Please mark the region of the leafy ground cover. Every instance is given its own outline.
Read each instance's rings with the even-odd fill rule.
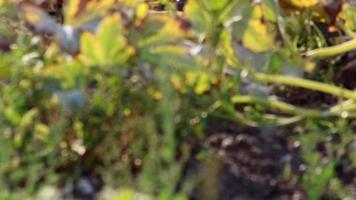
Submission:
[[[143,199],[179,200],[192,199],[196,200],[271,199],[356,199],[356,91],[356,1],[280,0],[251,1],[247,0],[218,0],[159,1],[121,0],[22,1],[0,0],[0,145],[0,199],[115,199],[120,200]]]

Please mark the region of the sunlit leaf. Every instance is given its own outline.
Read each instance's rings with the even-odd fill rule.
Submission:
[[[205,72],[199,71],[188,71],[185,76],[186,84],[191,87],[193,87],[194,92],[199,95],[201,95],[209,91],[214,83],[216,83],[216,77],[215,77],[211,74]]]
[[[199,77],[196,84],[195,89],[194,89],[197,94],[202,94],[210,89],[210,83],[208,74],[204,74],[206,73],[199,75]]]
[[[128,45],[126,38],[123,36],[120,18],[119,14],[113,14],[115,15],[110,15],[103,19],[99,25],[96,34],[90,32],[86,32],[82,34],[81,41],[81,54],[80,56],[81,60],[89,65],[95,65],[104,66],[117,64],[125,62],[128,58],[128,57],[134,53],[134,49]]]
[[[6,108],[3,112],[5,113],[3,113],[5,117],[6,121],[7,120],[13,125],[18,126],[21,121],[21,114],[17,112],[14,108],[10,107]]]
[[[126,45],[125,40],[121,34],[122,34],[122,29],[120,21],[120,17],[118,14],[114,14],[116,15],[109,16],[104,19],[100,24],[96,35],[102,48],[103,54],[108,55],[117,53],[115,51],[119,50],[124,46]]]
[[[136,6],[139,2],[140,4],[140,0],[122,0],[122,4],[123,6],[132,7]]]
[[[71,22],[75,17],[80,10],[81,9],[83,9],[80,6],[81,0],[70,0],[72,1],[68,1],[65,7],[65,22],[69,24],[71,24]]]
[[[203,5],[201,0],[192,0],[187,3],[184,10],[185,14],[187,17],[192,23],[194,28],[200,32],[202,32],[208,30],[209,24],[211,20],[211,17],[205,8],[200,5]]]
[[[276,22],[277,20],[278,15],[277,12],[277,8],[276,1],[272,0],[266,0],[262,1],[262,6],[264,18],[272,22]]]
[[[49,133],[50,131],[48,126],[42,123],[36,123],[34,129],[35,137],[39,138],[40,140],[45,141],[48,139]]]
[[[228,3],[232,1],[228,0],[222,0],[218,1],[214,0],[209,0],[209,5],[210,5],[212,10],[221,10],[226,6],[227,6]]]
[[[101,63],[105,62],[105,58],[102,49],[101,51],[101,46],[99,42],[97,40],[94,34],[93,34],[89,32],[86,32],[82,34],[81,39],[81,57],[84,62],[90,65],[93,64],[97,63]]]
[[[118,193],[114,199],[117,200],[134,200],[135,195],[135,191],[130,189],[124,189]]]
[[[146,37],[141,38],[139,42],[139,46],[157,45],[172,42],[176,42],[180,39],[182,39],[187,36],[188,31],[190,27],[184,20],[178,18],[174,18],[168,15],[153,15],[148,18],[149,22],[142,28],[144,29],[143,33],[147,34]]]
[[[141,20],[147,17],[149,9],[149,7],[147,3],[142,3],[138,5],[136,9],[136,17],[140,20]]]
[[[274,47],[275,43],[274,39],[274,35],[270,33],[266,24],[262,21],[263,13],[261,6],[255,6],[252,11],[247,23],[246,29],[244,31],[242,38],[243,45],[247,48],[255,52],[263,52],[269,50],[270,50]]]
[[[281,0],[281,2],[293,7],[300,8],[307,8],[315,6],[319,3],[318,0]]]

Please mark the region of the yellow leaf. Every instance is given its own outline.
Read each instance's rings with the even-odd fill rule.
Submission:
[[[96,1],[92,0],[91,2],[90,0],[87,6],[87,9],[90,11],[98,11],[98,12],[107,10],[108,9],[113,6],[116,2],[116,0],[110,0],[100,1]]]
[[[148,89],[148,93],[152,96],[150,97],[153,97],[153,99],[158,101],[162,99],[162,93],[156,89],[151,87],[151,88]]]
[[[49,127],[46,125],[42,123],[36,123],[35,126],[34,130],[35,136],[36,137],[41,140],[44,141],[46,141],[48,138],[50,131]]]
[[[125,62],[131,55],[135,52],[133,48],[129,46],[127,40],[122,34],[123,28],[121,24],[121,20],[120,15],[116,13],[117,14],[110,15],[104,18],[99,25],[96,34],[90,32],[86,32],[82,34],[81,39],[81,52],[80,59],[85,63],[89,65],[95,65],[104,66],[116,64]]]
[[[202,73],[204,74],[201,74],[194,89],[195,92],[199,95],[200,95],[210,90],[211,86],[210,85],[210,78],[208,74],[206,73]]]
[[[65,72],[65,68],[61,66],[53,65],[49,65],[51,66],[46,66],[45,68],[40,71],[41,75],[45,76],[49,76],[58,77],[58,78],[63,76]]]
[[[176,74],[173,74],[170,79],[171,82],[174,88],[178,91],[183,93],[186,92],[186,88],[183,81],[181,77]]]
[[[119,45],[120,45],[120,48],[126,45],[126,43],[124,39],[121,34],[122,28],[120,22],[121,22],[119,14],[116,14],[105,17],[99,25],[97,33],[98,40],[99,40],[105,53],[103,54],[109,55],[111,50]],[[118,37],[121,43],[122,44],[115,44],[114,41],[118,39]]]
[[[122,0],[122,2],[121,2],[123,6],[129,7],[133,7],[137,5],[138,4],[140,0]]]
[[[160,31],[160,36],[164,37],[177,38],[181,38],[185,36],[186,32],[186,31],[184,28],[181,20],[177,18],[174,18],[168,15],[156,15],[151,17],[153,18],[151,19],[163,22],[165,24]]]
[[[195,84],[196,80],[198,77],[198,73],[193,71],[188,71],[185,76],[186,81],[187,85],[191,86]]]
[[[271,34],[268,30],[267,24],[263,23],[262,20],[263,14],[261,6],[255,6],[252,11],[250,19],[248,20],[246,29],[243,34],[242,39],[243,45],[247,48],[255,52],[264,52],[269,50],[273,48],[274,44],[274,35],[271,35]]]
[[[70,0],[72,1],[68,1],[65,8],[65,22],[70,23],[74,19],[76,14],[79,12],[80,6],[80,0]]]
[[[317,0],[282,0],[282,3],[284,3],[291,6],[298,8],[309,8],[317,5],[320,2]]]
[[[145,31],[146,30],[151,30],[149,29],[153,30],[147,32],[151,32],[148,37],[143,38],[139,38],[142,39],[138,42],[140,47],[144,46],[161,44],[166,43],[175,42],[187,36],[187,34],[189,27],[185,27],[184,21],[178,18],[175,18],[166,14],[150,14],[147,21],[144,26]],[[152,34],[153,31],[156,34]],[[157,28],[155,27],[158,26]]]
[[[149,7],[147,3],[141,3],[137,6],[136,11],[136,17],[140,20],[144,19],[148,15]]]
[[[84,32],[81,37],[81,53],[80,57],[83,62],[89,65],[101,64],[105,63],[105,61],[106,59],[100,43],[98,41],[96,37],[92,33],[88,32]]]
[[[185,83],[189,86],[193,86],[194,92],[199,95],[201,95],[210,90],[213,83],[217,81],[217,79],[213,76],[211,74],[201,71],[188,71],[185,75]]]

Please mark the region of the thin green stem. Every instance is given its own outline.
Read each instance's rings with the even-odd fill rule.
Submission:
[[[354,39],[353,39],[335,46],[328,47],[312,50],[305,53],[306,58],[307,57],[314,58],[326,58],[336,56],[349,51],[356,49],[356,38]]]
[[[267,98],[255,97],[253,96],[244,95],[240,96],[235,96],[231,97],[231,102],[235,104],[258,104],[266,106],[272,109],[277,110],[283,112],[287,114],[293,114],[302,117],[329,117],[342,116],[344,112],[351,114],[347,112],[352,112],[356,110],[356,106],[353,101],[351,102],[347,101],[345,102],[330,108],[330,109],[323,111],[302,108],[283,102],[271,97]]]
[[[251,75],[258,81],[272,83],[276,83],[283,84],[291,86],[300,87],[308,89],[322,92],[334,95],[335,96],[342,98],[346,98],[354,100],[356,100],[356,92],[346,89],[345,89],[332,85],[306,79],[288,76],[282,75],[267,74],[259,73],[255,73]]]
[[[219,102],[219,109],[225,113],[216,112],[212,113],[211,114],[211,115],[222,118],[228,120],[238,122],[254,127],[255,127],[259,125],[255,122],[246,118],[240,113],[235,110],[230,104],[226,104],[222,102]]]
[[[234,121],[245,124],[252,127],[257,127],[261,125],[260,123],[250,119],[237,111],[230,105],[221,104],[220,109],[225,113],[220,113],[216,112],[212,114],[214,115],[228,120]],[[265,119],[275,126],[283,126],[294,123],[301,120],[305,118],[304,116],[299,116],[287,117],[283,117],[271,114],[262,114],[264,120]]]
[[[273,109],[284,112],[286,113],[299,115],[307,117],[319,117],[321,114],[321,112],[314,110],[305,109],[297,107],[287,103],[280,101],[275,98],[262,98],[250,96],[233,96],[231,99],[232,103],[243,104],[251,103],[255,103],[267,106]]]
[[[356,32],[355,32],[351,30],[347,27],[346,27],[344,23],[339,22],[337,23],[338,27],[341,27],[342,29],[346,34],[347,35],[351,37],[356,39]]]

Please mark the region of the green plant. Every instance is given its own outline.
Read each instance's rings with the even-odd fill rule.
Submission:
[[[345,10],[334,13],[336,17],[318,16],[321,6],[315,7],[314,1],[303,1],[290,11],[278,1],[223,0],[219,1],[189,0],[181,13],[171,1],[155,1],[145,2],[133,0],[84,1],[72,0],[64,5],[63,13],[64,24],[60,24],[50,17],[43,6],[30,2],[0,4],[0,15],[5,15],[4,19],[12,19],[13,9],[19,7],[22,12],[15,17],[19,28],[9,48],[0,53],[0,128],[3,132],[0,137],[4,150],[0,154],[1,193],[7,194],[25,190],[25,196],[32,196],[42,187],[48,184],[67,184],[76,181],[86,174],[101,174],[108,186],[130,188],[119,192],[117,199],[132,199],[134,194],[144,192],[148,198],[169,199],[187,199],[201,179],[196,182],[185,176],[185,166],[197,154],[192,149],[199,148],[198,152],[205,152],[203,142],[208,124],[217,119],[232,121],[240,126],[263,127],[271,126],[278,127],[292,126],[301,129],[299,133],[302,144],[302,157],[309,168],[301,178],[300,182],[310,199],[320,199],[329,187],[335,187],[336,193],[344,190],[336,177],[335,167],[341,158],[329,154],[323,157],[313,147],[332,131],[347,131],[341,144],[330,143],[330,149],[341,148],[354,140],[349,125],[356,115],[356,92],[320,77],[314,78],[320,66],[318,60],[326,59],[329,68],[335,68],[336,57],[355,49],[355,39],[344,41],[345,36],[354,37],[353,14],[354,7],[349,3],[343,3]],[[284,94],[297,88],[335,98],[332,105],[312,107],[308,103],[298,104],[278,93],[281,87]],[[326,32],[320,26],[337,26],[341,34],[330,42]],[[166,11],[152,11],[158,5],[165,5]],[[188,143],[195,139],[201,143],[194,148]],[[322,129],[322,123],[328,124],[328,129]],[[329,162],[323,164],[323,158],[328,158]]]

